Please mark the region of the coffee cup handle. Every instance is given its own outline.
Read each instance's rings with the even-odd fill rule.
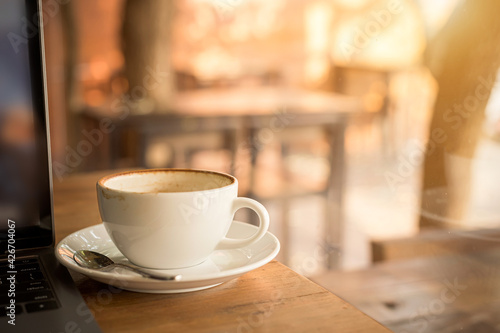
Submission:
[[[249,245],[257,241],[264,236],[268,229],[269,225],[269,214],[265,207],[260,203],[256,200],[244,197],[238,197],[233,201],[232,212],[233,217],[236,211],[242,208],[250,208],[258,215],[260,222],[258,231],[255,234],[248,238],[242,239],[235,239],[226,237],[220,241],[218,245],[216,246],[216,250],[241,248]]]

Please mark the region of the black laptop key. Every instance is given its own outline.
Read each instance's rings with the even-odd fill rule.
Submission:
[[[48,290],[50,289],[49,284],[45,281],[32,281],[28,282],[22,283],[16,285],[16,291],[21,293],[26,292],[31,292],[43,290]]]
[[[56,301],[50,300],[52,301],[46,301],[29,303],[25,304],[26,311],[29,313],[31,312],[35,312],[49,310],[57,309],[58,305]]]
[[[54,299],[54,297],[53,293],[49,290],[43,290],[45,291],[40,291],[21,293],[16,293],[16,302],[27,302],[40,301],[44,301]]]
[[[50,288],[49,284],[45,281],[31,281],[33,282],[28,282],[17,284],[15,286],[15,292],[18,293],[31,292],[43,290],[50,290]],[[7,294],[10,287],[6,284],[4,285],[0,285],[0,295],[2,295]]]
[[[39,271],[37,272],[24,272],[16,274],[16,282],[19,283],[35,281],[43,280],[45,279],[43,273]]]
[[[17,265],[16,266],[16,270],[19,275],[19,273],[30,272],[39,272],[41,271],[40,267],[38,263],[29,263],[31,264]]]
[[[38,264],[38,259],[36,258],[23,258],[21,259],[17,258],[15,262],[16,266],[18,265],[22,265],[36,263]]]

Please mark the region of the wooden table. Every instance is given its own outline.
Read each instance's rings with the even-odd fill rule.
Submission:
[[[441,230],[430,235],[411,240],[393,241],[388,245],[387,254],[395,253],[397,247],[401,253],[392,260],[381,262],[367,269],[347,272],[329,272],[313,278],[314,281],[340,296],[396,332],[405,333],[415,332],[424,333],[481,333],[500,332],[500,234],[498,230],[480,231]],[[408,258],[411,253],[414,258]]]
[[[72,272],[72,276],[98,323],[104,332],[277,332],[391,332],[381,325],[338,297],[278,262],[272,261],[266,265],[231,281],[210,289],[191,293],[175,294],[147,294],[124,291],[96,282],[82,275]],[[57,241],[77,230],[100,222],[98,214],[95,183],[106,172],[71,176],[61,181],[54,180],[54,198],[56,233]]]

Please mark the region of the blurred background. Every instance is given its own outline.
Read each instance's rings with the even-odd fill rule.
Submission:
[[[375,274],[370,269],[385,262],[412,259],[456,251],[466,253],[498,244],[500,219],[500,178],[497,171],[500,164],[500,92],[497,81],[500,24],[494,16],[500,6],[496,1],[444,0],[274,0],[178,0],[174,1],[134,0],[73,0],[66,3],[45,0],[45,43],[55,182],[73,173],[121,168],[186,167],[211,169],[232,173],[240,180],[240,195],[255,197],[270,210],[272,230],[283,244],[278,260],[295,270],[318,281],[384,323],[401,320],[390,315],[392,302],[382,310],[359,298],[360,291],[345,294],[339,280]],[[240,211],[237,218],[253,219]]]

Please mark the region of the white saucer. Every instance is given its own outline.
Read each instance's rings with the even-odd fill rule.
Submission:
[[[161,270],[143,269],[158,274],[180,274],[183,278],[179,281],[164,281],[145,278],[128,270],[117,268],[109,272],[100,271],[83,268],[77,265],[72,256],[76,250],[90,250],[102,253],[106,255],[116,262],[129,262],[116,247],[109,237],[103,225],[99,224],[77,231],[63,239],[56,247],[55,252],[57,259],[66,267],[101,282],[126,290],[149,293],[176,293],[196,291],[212,287],[235,278],[264,265],[276,257],[280,248],[280,243],[274,235],[268,232],[257,242],[249,246],[239,249],[214,251],[204,263],[193,267],[171,270]],[[258,227],[234,220],[227,235],[231,238],[246,238],[255,233]]]

